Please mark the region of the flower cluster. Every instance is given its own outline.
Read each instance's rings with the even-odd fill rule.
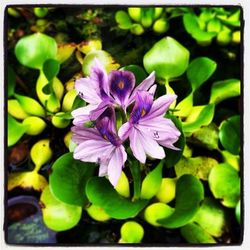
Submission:
[[[162,159],[166,156],[162,146],[176,150],[179,150],[173,144],[178,140],[180,133],[171,120],[163,117],[171,103],[176,99],[176,95],[164,95],[153,101],[154,95],[156,88],[154,71],[135,88],[135,77],[133,73],[123,70],[111,71],[108,75],[104,68],[96,58],[89,77],[79,79],[74,83],[79,96],[89,105],[77,109],[72,112],[74,126],[72,127],[73,135],[72,139],[77,145],[74,152],[74,158],[87,162],[94,162],[100,165],[99,172],[99,176],[107,176],[113,186],[116,186],[127,158],[127,154],[123,145],[124,142],[129,138],[131,149],[135,158],[145,164],[147,155],[153,158]],[[126,117],[127,121],[117,131],[115,110],[120,110]],[[85,127],[84,124],[89,121],[93,121],[94,126],[90,128]],[[131,113],[127,111],[129,106],[131,106]]]

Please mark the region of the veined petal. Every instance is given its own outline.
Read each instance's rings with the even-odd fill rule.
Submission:
[[[104,98],[109,95],[109,89],[108,80],[108,76],[104,67],[97,58],[96,59],[95,57],[93,66],[91,67],[91,71],[90,78],[95,82],[99,89],[99,94],[101,98]]]
[[[96,163],[100,161],[100,159],[105,158],[109,158],[111,153],[114,148],[114,147],[110,142],[103,140],[105,139],[100,138],[99,140],[88,140],[81,143],[76,147],[74,153],[74,157],[75,159],[79,159],[86,162],[94,162]]]
[[[97,84],[92,80],[90,78],[86,77],[87,78],[81,78],[76,80],[75,84],[75,88],[77,91],[79,96],[85,101],[91,104],[99,104],[101,101],[101,99],[99,95],[99,92]]]
[[[89,121],[90,121],[90,112],[96,109],[98,107],[95,105],[87,105],[87,106],[79,108],[71,112],[72,115],[74,119],[73,120],[73,124],[78,126],[82,126],[85,123]]]
[[[177,97],[176,95],[168,94],[160,97],[154,101],[151,109],[148,114],[148,115],[143,118],[144,120],[148,120],[159,116],[163,116],[165,114],[169,107],[172,103]]]
[[[128,71],[111,71],[110,75],[109,76],[110,92],[114,98],[117,104],[121,106],[125,109],[127,107],[128,103],[128,99],[135,85],[135,79],[134,74]]]
[[[153,97],[157,88],[157,85],[155,84],[151,87],[150,88],[148,91]]]
[[[106,161],[104,162],[105,161],[101,162],[100,163],[98,176],[102,177],[103,176],[107,176],[108,172],[108,165]]]
[[[157,140],[152,139],[152,137],[146,133],[140,130],[139,131],[137,135],[138,139],[141,143],[144,150],[147,155],[153,158],[159,159],[163,159],[165,157],[165,153],[163,148],[155,141]],[[139,127],[141,126],[137,125],[138,128],[141,128]]]
[[[88,128],[77,126],[73,126],[71,129],[72,133],[73,131],[72,139],[75,143],[79,144],[85,141],[90,140],[100,140],[101,138],[101,136],[99,132],[94,128]]]
[[[140,141],[140,137],[138,136],[139,132],[137,129],[133,128],[132,128],[129,136],[130,142],[130,146],[134,156],[138,160],[142,163],[145,163],[146,161],[146,154],[144,149],[142,145],[142,142]]]
[[[97,105],[95,109],[90,112],[90,120],[94,121],[95,120],[105,111],[110,103],[108,102],[110,101],[105,101],[101,102],[98,106]]]
[[[121,175],[121,172],[125,162],[127,159],[127,155],[123,146],[119,146],[121,147],[117,147],[113,152],[110,160],[108,166],[108,177],[111,183],[114,187],[116,186],[119,179]]]
[[[124,123],[119,129],[118,134],[118,135],[122,141],[125,141],[129,136],[131,132],[133,125],[129,122]]]
[[[155,80],[155,72],[152,72],[149,76],[140,83],[133,91],[129,99],[129,102],[127,103],[131,104],[135,99],[136,95],[138,91],[148,91],[153,84],[154,84]]]

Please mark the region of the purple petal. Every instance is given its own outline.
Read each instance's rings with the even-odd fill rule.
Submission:
[[[138,133],[137,134],[137,138],[140,142],[143,148],[143,149],[147,155],[153,158],[159,159],[163,159],[165,157],[165,153],[163,148],[153,139],[152,138],[147,132],[148,131],[141,130],[141,127],[139,125],[135,126],[139,129],[140,129]]]
[[[130,122],[134,124],[138,123],[139,120],[148,114],[152,106],[153,102],[153,96],[149,93],[145,91],[144,91],[137,92],[137,93],[134,107],[131,113],[130,120]]]
[[[108,163],[105,161],[104,161],[100,162],[100,163],[98,176],[102,177],[103,176],[107,176],[108,172]]]
[[[152,72],[149,76],[140,83],[134,90],[131,95],[129,99],[129,104],[131,104],[135,99],[136,95],[138,91],[148,91],[150,87],[154,84],[155,80],[155,72]]]
[[[90,120],[95,121],[108,107],[110,103],[109,101],[104,101],[100,103],[95,109],[90,112]]]
[[[82,126],[85,123],[89,121],[90,121],[90,112],[96,109],[98,107],[95,105],[87,105],[87,106],[79,108],[71,112],[72,115],[74,119],[73,120],[73,124],[78,126]]]
[[[109,94],[108,76],[106,72],[104,67],[96,57],[94,60],[94,63],[91,68],[91,72],[90,77],[92,81],[96,83],[96,84],[99,88],[99,94],[101,98],[104,98],[108,96]]]
[[[110,142],[106,141],[102,138],[98,139],[100,140],[88,140],[81,143],[75,148],[74,154],[74,158],[77,159],[87,162],[94,162],[96,163],[100,161],[100,159],[105,158],[109,158],[111,153],[114,149],[114,147]]]
[[[76,126],[73,126],[71,129],[71,130],[73,133],[72,139],[75,143],[79,144],[85,141],[90,140],[99,140],[101,139],[101,135],[100,135],[99,131],[94,128],[88,128]]]
[[[145,163],[146,161],[146,155],[143,147],[141,142],[138,137],[139,131],[137,129],[133,128],[132,127],[131,132],[129,137],[130,141],[130,147],[136,159],[140,161],[141,163]]]
[[[176,95],[168,94],[163,96],[162,96],[158,98],[158,99],[154,101],[151,109],[147,116],[146,116],[143,118],[145,121],[159,116],[163,116],[166,112],[171,104],[177,97]]]
[[[127,160],[127,155],[123,146],[119,146],[121,147],[117,147],[112,154],[111,158],[108,165],[108,177],[111,183],[114,187],[116,186],[119,179],[121,175],[122,169],[126,160]]]
[[[154,96],[155,92],[157,88],[157,86],[155,83],[148,91],[150,94]]]
[[[134,87],[135,83],[135,79],[134,74],[128,71],[112,71],[109,76],[110,92],[113,96],[117,104],[123,106],[121,107],[126,108],[128,100],[129,97]]]
[[[133,126],[130,122],[128,122],[124,124],[119,128],[118,135],[120,137],[121,141],[125,141],[129,136],[131,132],[131,130]]]

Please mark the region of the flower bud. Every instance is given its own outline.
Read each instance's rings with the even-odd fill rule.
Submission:
[[[172,201],[175,197],[176,187],[176,180],[173,178],[163,178],[162,181],[161,186],[159,190],[156,195],[157,200],[162,203],[168,203]]]
[[[24,110],[16,99],[9,99],[8,102],[7,106],[8,108],[8,113],[12,115],[14,117],[18,119],[22,120],[28,117],[28,115]]]
[[[144,212],[144,219],[150,224],[157,227],[161,225],[156,221],[167,217],[169,217],[174,211],[175,210],[171,207],[163,203],[153,203],[146,208]]]
[[[62,115],[66,113],[63,112],[59,112],[55,114],[52,118],[52,123],[55,127],[60,128],[65,128],[70,124],[70,120],[68,119],[63,118]]]
[[[116,191],[122,196],[128,198],[130,196],[130,192],[129,183],[128,179],[124,172],[122,171],[121,175],[115,188]]]
[[[111,217],[101,208],[93,204],[87,208],[86,209],[87,212],[90,217],[97,221],[104,222],[110,219]]]
[[[39,134],[45,129],[46,125],[46,124],[43,119],[40,118],[35,116],[32,116],[25,118],[22,123],[22,124],[26,126],[27,128],[25,133],[29,135],[37,135]]]
[[[42,139],[35,143],[31,149],[30,154],[31,158],[35,165],[40,167],[41,166],[46,163],[51,159],[52,155],[52,151],[49,144],[51,144],[50,143],[49,139]]]
[[[128,221],[123,224],[120,231],[121,235],[121,239],[120,243],[140,243],[144,235],[144,230],[142,226],[138,223],[134,221]]]

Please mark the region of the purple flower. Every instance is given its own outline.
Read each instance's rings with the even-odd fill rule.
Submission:
[[[164,115],[172,102],[176,99],[176,95],[170,95],[170,94],[162,96],[153,102],[153,96],[151,93],[144,91],[137,91],[135,99],[135,104],[131,113],[129,121],[121,126],[118,133],[121,139],[126,140],[129,136],[130,142],[130,146],[132,151],[134,155],[141,163],[145,163],[147,155],[153,158],[162,159],[166,156],[163,148],[160,145],[171,149],[178,150],[173,144],[177,141],[180,135],[179,131],[174,124],[170,119],[164,118]]]
[[[95,58],[95,65],[91,68],[91,72],[90,77],[83,78],[76,80],[75,87],[80,97],[89,104],[85,107],[79,108],[73,111],[72,114],[74,118],[73,123],[75,125],[81,125],[90,120],[95,120],[105,111],[107,107],[114,106],[114,107],[118,106],[122,107],[125,112],[127,107],[135,100],[136,93],[139,91],[145,90],[145,91],[149,90],[153,93],[155,90],[156,86],[151,86],[154,84],[155,78],[154,72],[152,73],[143,81],[135,88],[135,79],[134,74],[128,71],[113,71],[108,75],[103,67],[99,61]]]
[[[75,126],[72,128],[73,134],[72,140],[77,144],[77,146],[74,151],[74,158],[86,162],[92,162],[100,164],[99,172],[99,176],[104,176],[108,175],[109,180],[114,187],[117,183],[121,174],[122,169],[127,158],[127,155],[121,141],[116,132],[115,117],[115,113],[113,108],[107,108],[101,116],[96,120],[96,124],[94,128],[87,128],[80,126]]]

